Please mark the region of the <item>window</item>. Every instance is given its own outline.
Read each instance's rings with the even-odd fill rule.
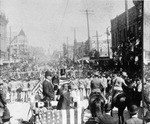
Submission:
[[[133,34],[135,37],[135,31],[136,33],[135,29],[136,31],[135,26],[134,24],[133,29]]]
[[[124,35],[123,37],[125,40],[126,36],[126,31],[124,27],[123,34]]]
[[[116,34],[116,38],[115,45],[117,45],[118,38],[117,37],[117,31]]]
[[[119,38],[121,41],[121,33],[122,33],[120,29],[120,33],[119,36],[120,34]]]

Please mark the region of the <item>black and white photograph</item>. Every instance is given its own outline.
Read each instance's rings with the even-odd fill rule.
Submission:
[[[0,124],[150,124],[150,0],[0,0]]]

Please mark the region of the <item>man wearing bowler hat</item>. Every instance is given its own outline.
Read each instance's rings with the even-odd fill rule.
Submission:
[[[54,87],[51,80],[52,78],[52,73],[50,71],[46,71],[45,74],[45,79],[43,83],[43,94],[44,100],[46,100],[50,101],[54,99]]]
[[[3,86],[3,82],[0,78],[0,124],[4,124],[4,123],[9,121],[11,117],[10,118],[10,113],[7,107],[7,103],[6,98],[4,92]]]
[[[131,105],[129,108],[129,113],[131,117],[130,119],[126,120],[125,124],[143,124],[143,121],[142,119],[138,118],[138,112],[139,108],[135,105]],[[146,124],[146,122],[144,122],[144,124]]]

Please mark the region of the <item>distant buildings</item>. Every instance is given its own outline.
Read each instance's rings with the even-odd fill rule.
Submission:
[[[1,63],[0,61],[1,64],[2,62],[6,57],[7,51],[7,42],[6,44],[7,37],[6,39],[7,33],[7,25],[8,21],[5,15],[4,14],[0,12],[0,59]]]
[[[10,54],[12,58],[17,59],[15,58],[19,59],[26,58],[28,53],[28,45],[27,38],[23,30],[21,30],[18,35],[13,38],[10,44]]]
[[[77,60],[82,58],[85,54],[85,44],[83,42],[79,42],[75,41],[74,44],[74,52],[73,57],[74,61],[78,61]]]

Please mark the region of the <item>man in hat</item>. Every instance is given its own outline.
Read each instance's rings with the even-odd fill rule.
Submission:
[[[89,73],[86,77],[85,82],[86,94],[86,95],[88,99],[91,92],[91,86],[90,88],[91,84],[91,77]]]
[[[57,108],[57,109],[61,110],[62,109],[70,109],[70,104],[71,100],[70,102],[71,99],[69,90],[68,86],[70,85],[68,83],[64,83],[66,84],[63,84],[62,89],[62,91],[60,91],[60,97],[58,101]]]
[[[104,108],[105,113],[102,119],[101,118],[101,123],[104,124],[118,124],[118,119],[116,117],[112,117],[111,114],[111,108],[112,110],[111,105],[110,103],[107,103]]]
[[[101,93],[102,89],[104,89],[103,84],[102,86],[102,81],[99,77],[99,72],[97,72],[99,71],[95,72],[94,77],[91,81],[91,94],[95,93],[96,92],[100,92],[102,97],[104,98],[105,102],[107,102],[107,100],[104,95],[105,94]]]
[[[138,112],[139,108],[135,105],[131,105],[129,108],[129,113],[131,117],[131,118],[125,121],[125,124],[143,124],[143,121],[143,120],[138,118]],[[144,122],[144,124],[146,124],[146,122]]]
[[[50,101],[54,99],[54,87],[51,80],[52,76],[52,73],[50,71],[46,71],[45,74],[45,79],[43,83],[43,92],[44,100],[46,100]]]
[[[3,89],[3,82],[0,78],[0,108],[3,108],[6,104],[7,103],[5,97],[6,99]]]
[[[3,82],[0,78],[0,124],[4,122],[3,121],[6,117],[5,118],[4,113],[8,114],[5,112],[6,106],[7,108],[6,104],[7,104],[5,95],[3,89]],[[8,113],[9,115],[11,114],[9,113]],[[10,117],[7,118],[10,119]]]
[[[15,101],[17,97],[16,88],[17,90],[17,85],[15,80],[16,79],[12,77],[9,83],[10,93],[11,100],[9,101],[14,102],[15,102]]]
[[[118,76],[116,72],[115,74],[114,72],[112,81],[113,85],[113,97],[112,95],[113,99],[113,102],[115,102],[117,97],[119,94],[123,94],[124,93],[123,90],[122,86],[123,88],[123,86],[127,87],[127,84],[126,84],[124,79],[123,78]],[[125,76],[125,75],[124,74],[124,76]]]
[[[94,77],[91,81],[91,92],[95,91],[96,89],[100,89],[101,91],[102,87],[102,83],[100,79],[99,78],[99,72],[98,71],[94,73]]]

